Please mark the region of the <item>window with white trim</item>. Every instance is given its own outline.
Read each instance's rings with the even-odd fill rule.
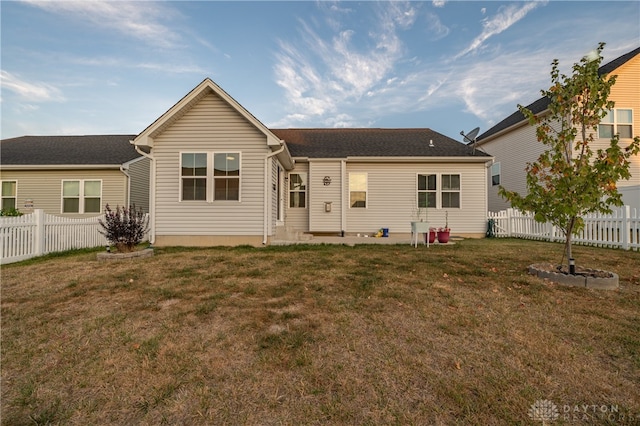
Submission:
[[[289,173],[289,208],[306,208],[307,173]]]
[[[206,200],[207,178],[207,153],[181,153],[181,200],[186,201]]]
[[[491,167],[491,182],[492,186],[495,186],[500,185],[501,171],[501,167],[500,162],[496,162],[498,163],[494,163]]]
[[[349,173],[350,207],[353,208],[366,208],[367,204],[367,173]]]
[[[418,174],[417,196],[418,208],[460,208],[460,202],[461,192],[460,183],[461,179],[459,174]]]
[[[441,177],[442,185],[441,183],[442,189],[441,195],[442,199],[441,204],[442,208],[460,208],[460,174],[442,174]]]
[[[230,152],[228,153],[216,153],[213,155],[214,169],[213,177],[214,195],[214,200],[232,200],[239,201],[240,191],[240,152]]]
[[[436,208],[437,187],[436,185],[437,175],[433,174],[425,175],[419,173],[417,177],[418,181],[418,191],[417,196],[418,204],[417,208],[427,208],[425,207]]]
[[[17,209],[17,181],[1,181],[1,209],[4,210]]]
[[[180,201],[186,201],[240,201],[240,152],[183,152],[180,156],[180,167],[181,171],[180,180]]]
[[[102,181],[98,180],[62,180],[62,213],[100,213],[102,204],[101,198],[102,188]]]
[[[598,134],[599,138],[611,139],[616,134],[618,134],[620,139],[632,138],[633,133],[632,129],[633,117],[633,111],[629,109],[616,108],[608,111],[606,116],[602,118],[598,127]]]

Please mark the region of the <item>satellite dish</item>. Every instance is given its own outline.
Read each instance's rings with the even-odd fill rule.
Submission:
[[[473,153],[475,153],[475,148],[476,138],[479,132],[480,128],[476,127],[465,135],[464,131],[459,132],[463,137],[464,143],[465,141],[468,145],[469,144],[473,143]]]
[[[465,142],[470,143],[475,142],[475,139],[479,132],[480,128],[476,127],[467,134],[466,135],[461,131],[460,133],[463,137]]]

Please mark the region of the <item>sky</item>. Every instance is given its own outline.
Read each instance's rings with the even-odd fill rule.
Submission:
[[[26,135],[138,134],[208,76],[268,128],[374,127],[379,128],[429,128],[460,141],[460,134],[479,126],[481,133],[516,110],[518,104],[527,105],[540,97],[540,90],[550,87],[551,62],[558,58],[562,72],[571,73],[571,66],[604,41],[603,64],[640,46],[640,1],[464,1],[442,0],[416,2],[324,1],[185,1],[163,2],[139,1],[0,1],[0,98],[2,139]]]

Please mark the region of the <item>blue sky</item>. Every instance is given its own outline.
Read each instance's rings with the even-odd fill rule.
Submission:
[[[1,138],[30,135],[139,133],[206,77],[212,79],[268,127],[428,127],[460,141],[460,131],[480,127],[482,132],[514,111],[518,103],[527,104],[539,98],[540,90],[549,86],[550,62],[557,57],[564,71],[603,41],[607,43],[603,54],[606,62],[640,46],[640,1],[514,1],[436,1],[422,2],[343,2],[201,1],[187,2],[1,1]]]

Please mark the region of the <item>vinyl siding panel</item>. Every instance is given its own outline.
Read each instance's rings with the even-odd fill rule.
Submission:
[[[309,204],[308,208],[309,214],[309,231],[314,232],[323,232],[338,233],[342,231],[342,208],[341,204],[342,196],[341,161],[337,160],[326,161],[320,160],[309,162],[309,174],[308,178],[309,190]],[[331,202],[331,212],[325,212],[324,202]],[[329,177],[331,181],[330,185],[325,185],[323,181],[324,177]]]
[[[500,162],[501,172],[501,184],[508,190],[523,194],[527,193],[525,168],[527,162],[535,161],[545,149],[544,145],[537,140],[535,127],[526,124],[483,145],[482,150],[495,157],[495,162]],[[493,212],[502,211],[511,205],[498,195],[499,186],[492,186],[490,173],[488,173],[488,210]]]
[[[445,227],[445,212],[448,212],[448,224],[454,234],[483,234],[486,230],[486,168],[484,164],[452,164],[362,163],[347,163],[346,170],[347,180],[350,172],[366,172],[368,180],[367,208],[350,208],[346,205],[346,232],[371,234],[382,228],[389,228],[389,233],[410,233],[411,229],[410,222],[416,220],[415,213],[417,202],[417,174],[461,174],[461,208],[429,208],[427,221],[435,227]],[[349,196],[349,185],[346,181],[344,187],[347,201]]]
[[[3,170],[0,176],[0,180],[17,180],[17,208],[24,213],[29,213],[33,210],[24,208],[25,200],[32,200],[35,209],[42,209],[49,214],[73,218],[82,218],[99,216],[104,210],[105,205],[108,204],[112,207],[127,205],[127,178],[120,170],[80,170],[30,171]],[[73,214],[68,213],[62,214],[62,180],[102,180],[102,188],[101,213]]]
[[[270,219],[267,232],[268,236],[274,235],[278,217],[278,205],[279,199],[278,194],[278,190],[282,191],[282,188],[278,188],[278,184],[279,162],[275,158],[271,158],[270,163],[271,174],[270,177],[270,182],[268,186],[268,190],[270,193]]]
[[[138,208],[145,212],[149,213],[149,198],[150,166],[150,160],[146,158],[142,158],[129,164],[130,188],[129,190],[130,194],[130,204],[134,204]]]
[[[287,227],[293,230],[305,232],[309,231],[309,204],[310,200],[309,198],[310,192],[309,185],[307,185],[307,204],[305,208],[289,208],[289,193],[288,184],[289,180],[287,180],[285,187],[286,194],[285,203],[285,222]],[[309,163],[296,163],[294,170],[288,172],[287,176],[291,173],[308,173],[309,169]]]
[[[156,223],[156,236],[173,235],[192,236],[213,235],[230,236],[263,235],[264,217],[263,203],[265,155],[270,152],[266,144],[266,136],[257,129],[232,107],[214,93],[210,92],[154,140],[153,156],[156,162]],[[241,152],[240,201],[180,201],[180,152]]]

